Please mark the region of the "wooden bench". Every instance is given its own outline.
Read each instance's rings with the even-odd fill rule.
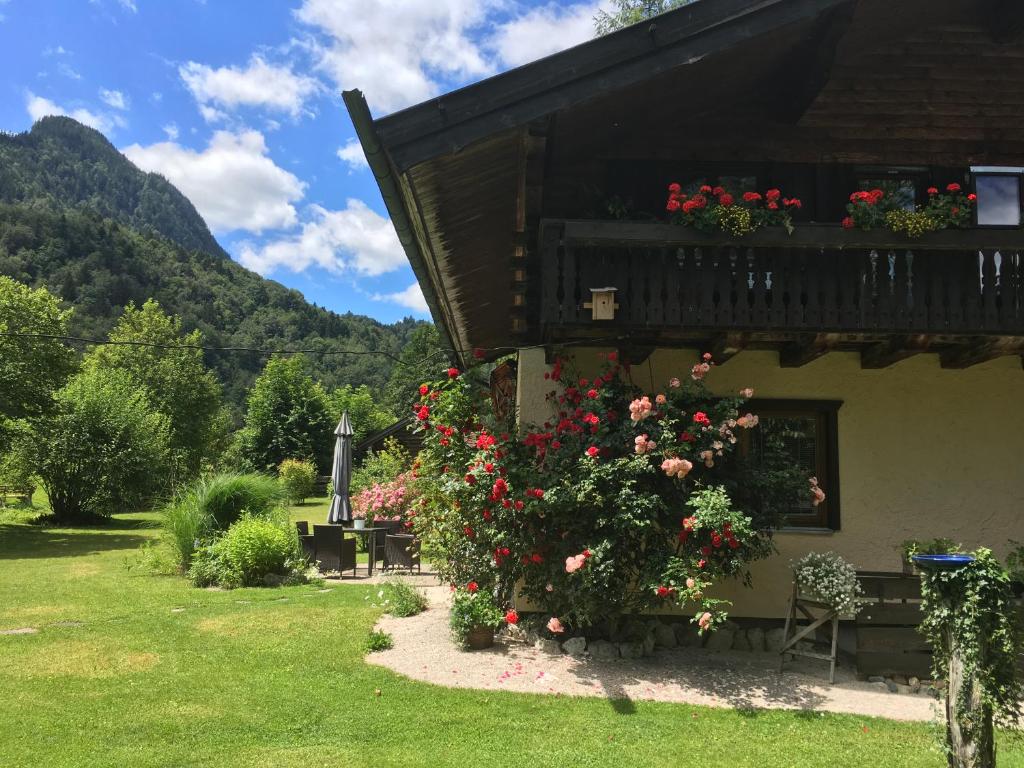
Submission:
[[[865,676],[914,676],[925,679],[931,678],[933,650],[918,629],[923,617],[921,606],[921,585],[919,576],[892,572],[857,572],[865,601],[858,612],[856,619],[856,660],[858,672]]]
[[[4,506],[5,502],[8,497],[14,497],[23,499],[25,501],[31,501],[35,489],[31,486],[18,486],[0,485],[0,506]]]

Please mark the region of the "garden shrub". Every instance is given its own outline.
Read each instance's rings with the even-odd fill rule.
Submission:
[[[155,412],[146,393],[124,371],[96,369],[77,374],[56,395],[55,412],[35,422],[33,439],[36,470],[46,490],[53,513],[59,521],[78,520],[142,508],[167,485],[169,427],[167,417]]]
[[[369,488],[376,484],[383,484],[388,483],[409,470],[412,464],[412,460],[405,448],[394,437],[390,437],[385,440],[383,448],[379,451],[369,451],[359,465],[353,469],[350,487],[351,494],[355,494],[364,489]]]
[[[450,369],[444,381],[423,385],[414,412],[426,441],[414,469],[421,494],[413,520],[425,546],[439,554],[436,564],[443,579],[460,589],[470,582],[507,604],[515,587],[553,619],[554,635],[566,628],[616,622],[622,615],[672,605],[697,607],[694,619],[706,630],[722,619],[726,603],[709,598],[707,587],[726,577],[749,579],[748,563],[772,552],[771,531],[778,519],[809,496],[819,504],[825,492],[799,468],[779,441],[766,438],[758,456],[744,457],[735,450],[744,431],[757,428],[758,418],[744,409],[752,389],[725,397],[710,393],[704,380],[714,366],[707,355],[684,380],[670,379],[661,392],[644,393],[630,381],[627,370],[612,352],[604,357],[597,375],[582,376],[559,358],[545,377],[552,383],[550,419],[542,425],[516,424],[495,415],[486,375]]]
[[[227,472],[203,477],[185,486],[163,509],[162,525],[166,538],[176,551],[181,569],[189,569],[194,549],[217,531],[226,529],[245,512],[259,516],[268,514],[278,506],[282,498],[282,486],[273,478],[257,474],[242,474]]]
[[[372,630],[369,634],[366,642],[364,648],[367,653],[377,652],[387,650],[393,648],[393,637],[389,633],[378,630]]]
[[[315,468],[311,462],[294,459],[286,459],[279,465],[278,474],[284,493],[290,503],[300,504],[313,494],[316,481],[316,475]]]
[[[216,584],[226,587],[258,586],[284,582],[302,572],[304,564],[299,554],[297,535],[284,516],[260,517],[246,513],[210,545],[196,551],[188,575],[198,587]]]
[[[384,582],[381,587],[382,595],[389,613],[394,616],[401,618],[414,616],[426,610],[428,603],[424,594],[419,590],[403,581],[395,579]]]
[[[505,620],[505,615],[497,607],[491,594],[481,590],[477,582],[470,582],[463,587],[458,588],[454,593],[449,623],[454,637],[461,643],[465,643],[470,632],[478,628],[498,629]]]

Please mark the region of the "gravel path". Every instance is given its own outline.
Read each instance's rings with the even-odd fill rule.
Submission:
[[[827,685],[825,664],[808,659],[787,664],[787,673],[777,673],[778,654],[697,649],[659,649],[653,657],[637,660],[598,660],[551,654],[522,643],[500,638],[491,650],[464,652],[452,641],[447,621],[450,591],[428,575],[408,579],[426,592],[431,608],[418,616],[400,619],[385,615],[376,626],[394,637],[393,649],[368,655],[367,662],[382,666],[413,679],[453,687],[607,698],[617,711],[630,712],[636,699],[744,709],[756,708],[793,709],[865,715],[912,721],[927,721],[935,719],[937,701],[926,695],[895,694],[880,689],[879,685],[857,681],[850,668],[838,667],[834,686]]]

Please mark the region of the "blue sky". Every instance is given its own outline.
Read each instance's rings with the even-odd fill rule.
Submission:
[[[224,247],[241,263],[304,293],[308,300],[341,312],[350,310],[390,321],[409,315],[427,317],[426,309],[360,150],[340,97],[341,89],[362,88],[376,117],[588,39],[599,2],[543,2],[523,0],[0,0],[0,129],[20,133],[45,114],[68,114],[99,129],[140,168],[164,174],[190,198]]]

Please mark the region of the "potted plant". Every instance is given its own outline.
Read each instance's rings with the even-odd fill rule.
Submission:
[[[810,552],[791,564],[800,594],[827,605],[838,614],[847,615],[856,613],[861,590],[854,567],[834,552]]]
[[[1011,540],[1010,543],[1013,548],[1008,555],[1006,559],[1006,568],[1011,580],[1011,588],[1015,596],[1019,598],[1024,596],[1024,545],[1019,542]]]
[[[355,513],[353,520],[353,527],[357,530],[363,530],[366,526],[366,518],[358,514],[360,513]]]
[[[450,620],[450,625],[456,639],[464,646],[472,650],[486,649],[493,644],[495,630],[504,622],[504,616],[494,603],[492,596],[488,593],[481,592],[476,582],[470,582],[464,587],[457,588],[454,593]]]
[[[960,545],[948,538],[936,538],[924,540],[910,539],[903,541],[899,547],[902,561],[902,567],[904,575],[914,575],[917,571],[912,559],[914,555],[929,554],[952,554],[960,551]]]

